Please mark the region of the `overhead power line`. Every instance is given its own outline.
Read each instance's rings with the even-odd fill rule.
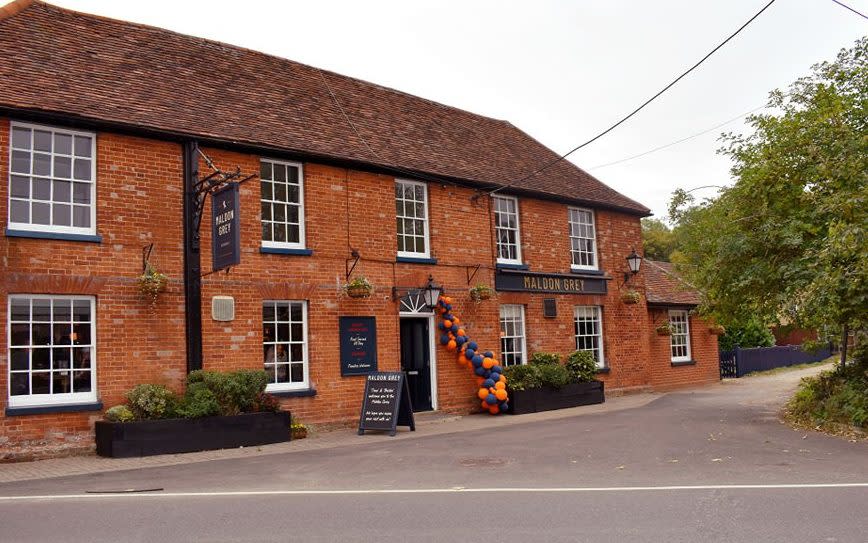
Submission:
[[[768,107],[764,105],[741,114],[726,121],[705,130],[683,138],[628,157],[588,168],[590,170],[600,169],[625,162],[648,155],[653,153],[679,144],[714,131],[726,125],[743,118],[755,112]]]
[[[529,174],[512,183],[504,185],[488,193],[492,194],[499,191],[519,184],[567,158],[572,154],[601,138],[628,120],[660,96],[693,71],[736,36],[756,19],[777,0],[770,0],[768,3],[735,31],[692,66],[643,103],[628,114],[606,129],[595,136]]]
[[[838,0],[831,0],[835,3],[843,7],[860,16],[865,19],[868,19],[868,16],[847,5],[842,2]]]

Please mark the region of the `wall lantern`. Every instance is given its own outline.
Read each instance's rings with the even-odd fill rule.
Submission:
[[[392,293],[393,301],[397,301],[404,296],[408,296],[413,299],[408,306],[408,312],[417,312],[421,310],[435,310],[440,297],[443,293],[443,288],[434,283],[433,276],[429,274],[427,284],[423,287],[408,287],[392,286]]]
[[[629,271],[624,273],[624,282],[626,283],[631,277],[639,272],[641,264],[642,257],[636,253],[635,248],[633,248],[630,255],[627,256],[626,259],[628,263]]]
[[[443,291],[442,287],[435,285],[433,281],[433,276],[429,274],[428,281],[424,291],[424,299],[427,306],[433,310],[436,306],[439,299]]]

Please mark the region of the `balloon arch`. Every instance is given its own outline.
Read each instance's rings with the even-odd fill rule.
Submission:
[[[459,318],[452,313],[452,299],[446,296],[440,296],[437,303],[436,310],[441,320],[437,326],[441,332],[440,341],[448,350],[457,352],[457,360],[460,365],[472,369],[477,378],[477,382],[480,387],[477,394],[481,402],[481,407],[493,415],[503,412],[508,409],[508,394],[506,388],[506,378],[503,374],[503,368],[491,351],[481,352],[478,347],[477,343],[469,338]]]

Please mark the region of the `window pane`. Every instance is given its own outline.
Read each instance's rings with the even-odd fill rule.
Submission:
[[[11,367],[11,371],[22,370],[29,370],[29,349],[10,349]]]
[[[30,210],[30,205],[27,201],[15,200],[10,201],[10,222],[30,223],[30,218],[29,212]]]
[[[68,155],[72,154],[72,136],[67,134],[62,134],[58,133],[54,135],[54,153],[59,154],[63,154]]]
[[[32,300],[32,317],[34,321],[40,321],[47,322],[51,320],[51,303],[50,299],[39,298]]]
[[[51,361],[50,350],[47,348],[35,348],[31,350],[32,355],[31,358],[32,368],[35,370],[46,370],[50,369]]]
[[[51,208],[50,204],[34,202],[32,206],[33,218],[32,222],[35,224],[48,225],[50,224],[50,218]]]
[[[55,204],[53,208],[53,224],[60,226],[71,226],[71,206],[62,204]]]
[[[30,177],[16,176],[12,175],[11,178],[11,184],[10,195],[14,198],[29,198],[30,194]]]
[[[75,135],[75,155],[79,157],[91,157],[92,138],[87,136],[83,136]]]
[[[91,226],[91,208],[86,206],[73,206],[73,227],[88,228]]]
[[[11,319],[14,321],[30,321],[30,303],[29,299],[13,298],[11,304]]]
[[[14,173],[19,173],[30,174],[30,153],[26,151],[12,151],[11,170]]]
[[[288,322],[290,319],[290,311],[289,304],[285,303],[276,303],[277,315],[277,320],[281,322]]]
[[[69,202],[71,199],[71,183],[67,181],[53,181],[53,186],[54,190],[53,199],[56,202]]]
[[[303,308],[302,304],[298,303],[294,303],[291,307],[291,320],[294,322],[303,322]]]
[[[266,221],[272,219],[271,208],[272,210],[272,205],[264,201],[261,205],[261,219]]]
[[[286,166],[279,164],[275,164],[273,168],[273,173],[274,177],[273,178],[275,181],[284,182],[286,181]],[[279,182],[276,186],[280,186]]]
[[[73,314],[75,322],[89,322],[91,313],[91,304],[89,300],[74,300],[73,307]],[[34,313],[36,304],[34,300]]]
[[[54,156],[54,176],[62,178],[70,178],[72,175],[72,160],[68,157]]]
[[[263,160],[260,165],[261,169],[260,172],[260,176],[262,180],[268,180],[272,179],[272,164]]]
[[[10,324],[10,345],[15,346],[26,346],[30,345],[30,325],[26,323],[19,324]]]
[[[80,180],[91,180],[91,161],[87,159],[82,159],[76,158],[74,162],[74,178]]]
[[[91,200],[91,193],[92,185],[88,183],[82,183],[78,182],[74,183],[73,190],[73,202],[81,204],[89,204]]]
[[[31,130],[26,128],[18,127],[12,127],[12,135],[11,142],[13,148],[27,150],[31,149]]]
[[[282,183],[276,183],[273,185],[274,191],[274,200],[282,202],[286,202],[287,194],[286,185]]]
[[[51,174],[51,154],[34,153],[33,158],[33,175],[50,176]]]
[[[265,200],[273,200],[273,187],[272,183],[268,182],[261,182],[261,198]]]
[[[49,132],[38,130],[34,130],[34,149],[40,151],[51,152],[52,148],[52,136],[51,132]]]
[[[66,393],[71,393],[71,372],[63,371],[65,372],[53,372],[53,394]]]
[[[303,371],[303,364],[291,364],[291,382],[304,382]]]
[[[85,392],[89,392],[92,390],[91,371],[74,371],[74,391],[78,393]]]
[[[35,179],[33,182],[33,191],[35,199],[49,201],[51,198],[51,181],[47,179]]]
[[[73,367],[77,369],[88,369],[92,367],[91,347],[87,347],[85,348],[73,348]]]
[[[12,396],[27,395],[29,394],[29,373],[11,373],[10,392]]]

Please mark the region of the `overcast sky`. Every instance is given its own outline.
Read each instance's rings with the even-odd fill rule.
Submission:
[[[57,5],[101,15],[153,25],[250,48],[363,79],[492,117],[508,120],[560,154],[599,133],[662,88],[751,17],[769,0],[742,0],[475,1],[308,1],[50,0]],[[618,165],[598,167],[703,131],[765,104],[769,90],[785,87],[819,61],[833,59],[837,52],[868,32],[868,21],[829,0],[778,0],[764,14],[684,80],[624,125],[572,156],[571,160],[620,192],[651,207],[656,216],[663,216],[672,189],[729,184],[729,159],[716,154],[721,130],[745,131],[740,120],[689,141]],[[841,0],[862,13],[868,13],[868,0]],[[695,193],[700,196],[713,195],[712,189]]]

